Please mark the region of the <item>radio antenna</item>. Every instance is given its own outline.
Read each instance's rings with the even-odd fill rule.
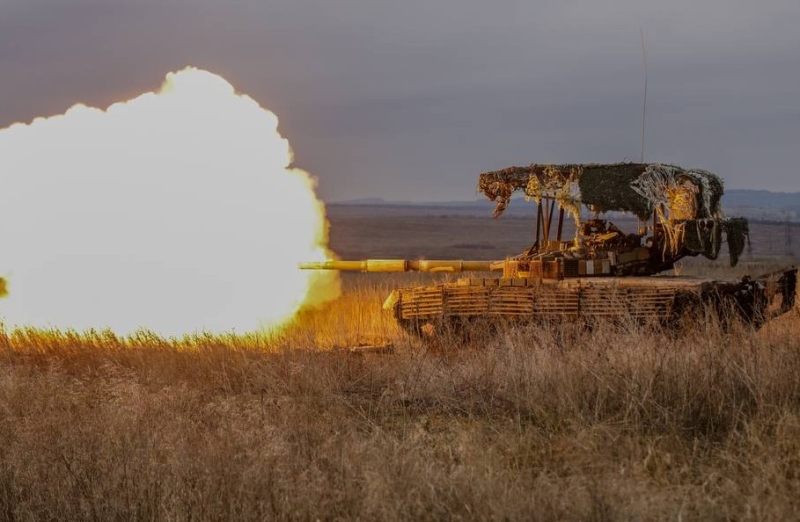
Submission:
[[[640,162],[644,164],[645,152],[646,124],[647,91],[648,79],[647,50],[645,37],[643,29],[640,26],[640,31],[642,51],[644,71],[644,86],[643,105],[642,118],[641,141],[641,151]]]

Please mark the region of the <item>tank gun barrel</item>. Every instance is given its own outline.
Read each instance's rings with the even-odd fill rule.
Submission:
[[[498,270],[503,270],[503,261],[489,260],[417,260],[395,259],[369,259],[365,260],[330,260],[315,262],[299,262],[299,268],[306,270],[327,270],[356,271],[378,273],[407,272],[476,272]]]

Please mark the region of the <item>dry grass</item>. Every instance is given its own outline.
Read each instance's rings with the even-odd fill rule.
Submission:
[[[429,350],[401,333],[378,310],[392,281],[358,277],[348,279],[346,296],[330,309],[302,314],[298,324],[275,337],[201,337],[168,342],[146,334],[123,340],[108,333],[8,332],[0,333],[0,520],[416,520],[420,519],[629,520],[786,520],[800,517],[800,316],[795,312],[757,332],[741,327],[725,333],[712,321],[700,321],[686,337],[676,338],[633,325],[619,330],[601,327],[589,332],[566,326],[519,329],[475,340],[473,345]],[[376,337],[392,339],[399,349],[396,355],[352,355],[334,348],[373,341]]]
[[[327,309],[302,313],[294,326],[274,336],[198,337],[169,342],[145,333],[124,340],[105,332],[0,331],[0,520],[639,520],[787,520],[800,518],[800,319],[797,310],[757,332],[741,327],[726,332],[702,317],[684,338],[631,324],[616,330],[602,326],[590,332],[564,325],[479,334],[470,346],[445,338],[434,351],[405,336],[379,309],[391,288],[415,278],[355,276],[345,279],[345,296]],[[430,217],[381,216],[345,215],[334,220],[333,248],[344,257],[427,254],[431,257],[501,257],[515,251],[511,244],[485,252],[464,251],[463,247],[532,234],[528,220],[497,221],[482,232],[486,219],[439,217],[434,223],[439,235],[430,235]],[[396,355],[354,355],[336,348],[389,339],[398,347]],[[775,263],[746,258],[741,272],[761,273]],[[684,273],[708,273],[712,265],[693,261],[682,267]],[[756,255],[775,255],[764,246],[756,243]]]

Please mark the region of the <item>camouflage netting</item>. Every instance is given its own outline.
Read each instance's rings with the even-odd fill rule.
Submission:
[[[731,266],[736,266],[741,255],[745,247],[745,242],[749,243],[749,226],[748,221],[744,218],[730,218],[724,221],[725,232],[727,237]]]
[[[683,220],[673,223],[673,228],[677,230],[680,234],[678,243],[693,253],[699,253],[712,260],[717,259],[722,241],[722,228],[718,220],[699,220]]]
[[[689,185],[696,188],[698,214],[694,218],[710,218],[719,214],[719,202],[723,192],[723,181],[712,173],[702,170],[685,170],[675,166],[655,164],[618,163],[614,164],[587,164],[531,165],[527,167],[511,167],[502,170],[483,173],[479,178],[478,190],[496,204],[495,217],[504,213],[513,192],[520,190],[528,197],[539,201],[544,197],[554,198],[567,209],[578,209],[582,204],[596,212],[619,211],[630,212],[645,220],[649,218],[658,204],[669,204],[670,195],[687,192]]]
[[[646,221],[656,212],[670,237],[676,249],[685,244],[690,251],[703,254],[712,259],[717,258],[723,230],[728,238],[732,264],[736,264],[748,237],[747,222],[742,219],[726,219],[721,211],[720,202],[724,189],[722,180],[713,173],[698,169],[687,170],[673,165],[632,163],[610,164],[572,164],[516,166],[480,174],[478,190],[496,205],[494,214],[497,218],[506,210],[513,192],[520,191],[538,203],[544,198],[550,198],[574,215],[578,216],[582,205],[595,212],[621,211],[632,213]]]
[[[711,260],[717,259],[721,247],[723,234],[727,237],[728,248],[731,266],[736,266],[749,238],[749,226],[747,220],[743,218],[729,218],[725,219],[702,219],[673,221],[670,225],[677,234],[677,243],[691,252],[701,254]]]
[[[662,204],[669,208],[672,213],[677,213],[681,215],[671,215],[671,219],[704,219],[715,218],[721,215],[720,202],[724,189],[722,180],[717,176],[707,171],[698,169],[686,170],[671,165],[647,165],[645,171],[631,183],[631,189],[651,204],[648,214],[652,212],[655,207]]]

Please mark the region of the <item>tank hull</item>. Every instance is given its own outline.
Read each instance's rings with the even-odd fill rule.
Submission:
[[[735,314],[746,322],[759,326],[766,320],[789,310],[793,306],[796,283],[796,269],[792,268],[775,274],[729,281],[687,277],[592,277],[555,280],[515,278],[466,278],[453,283],[398,289],[394,291],[384,306],[391,311],[401,326],[417,331],[422,324],[437,325],[455,321],[483,318],[498,322],[573,321],[580,320],[591,322],[599,320],[650,322],[668,325],[688,313],[699,313],[705,305],[713,305],[723,319]]]

